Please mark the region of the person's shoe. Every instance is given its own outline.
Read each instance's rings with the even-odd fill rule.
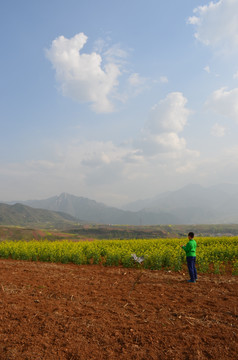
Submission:
[[[186,282],[191,283],[196,283],[196,281],[194,280],[189,280]]]

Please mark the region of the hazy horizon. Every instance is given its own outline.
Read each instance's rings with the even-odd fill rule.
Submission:
[[[0,148],[1,152],[0,173],[1,184],[0,201],[45,199],[63,192],[92,199],[109,205],[118,206],[137,200],[149,198],[167,191],[173,191],[192,183],[207,187],[222,183],[235,183],[238,178],[238,147],[237,143],[238,127],[238,1],[230,0],[210,1],[206,0],[158,1],[123,0],[119,2],[87,0],[78,1],[44,0],[39,2],[11,0],[2,4],[0,28],[2,32],[1,73]]]
[[[217,188],[222,192],[232,195],[237,194],[238,196],[238,184],[232,183],[223,183],[217,184],[210,186],[203,186],[199,184],[195,184],[189,183],[177,189],[171,189],[167,191],[154,194],[150,197],[144,198],[138,198],[128,202],[119,204],[108,203],[102,199],[103,200],[98,200],[94,198],[84,196],[84,194],[75,194],[67,192],[56,193],[52,193],[51,195],[47,197],[29,198],[9,200],[5,200],[0,199],[0,202],[13,203],[11,204],[32,201],[36,201],[47,200],[53,198],[62,196],[64,194],[71,196],[88,199],[89,200],[96,201],[97,203],[101,203],[107,206],[122,209],[127,209],[127,206],[134,203],[139,203],[145,201],[154,201],[162,195],[172,194],[178,192],[189,189],[190,192],[193,187],[195,191],[193,196],[196,196],[196,191],[201,189],[206,190],[213,190]],[[198,206],[195,202],[192,206]],[[234,191],[234,186],[235,188],[236,191]]]

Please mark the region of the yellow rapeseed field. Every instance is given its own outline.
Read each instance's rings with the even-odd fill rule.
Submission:
[[[177,238],[173,239],[111,240],[98,240],[87,242],[74,242],[66,240],[53,242],[45,240],[41,241],[32,240],[28,242],[22,241],[6,241],[0,242],[0,258],[10,258],[18,260],[44,261],[65,263],[84,264],[102,264],[105,266],[117,266],[121,265],[125,267],[142,266],[142,267],[156,270],[163,269],[177,271],[181,270],[186,261],[185,253],[180,246],[185,241]],[[197,244],[197,266],[199,272],[205,272],[212,271],[216,273],[224,273],[229,267],[234,275],[238,275],[238,237],[208,237],[206,238],[196,238]],[[132,254],[144,257],[144,262],[140,265],[133,261]]]

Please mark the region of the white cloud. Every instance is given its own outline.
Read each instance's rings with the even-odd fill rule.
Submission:
[[[160,82],[163,83],[168,83],[168,78],[165,76],[161,76],[160,78]]]
[[[212,109],[214,112],[218,114],[232,119],[237,122],[238,122],[238,88],[235,88],[229,91],[227,91],[225,87],[223,87],[213,92],[211,96],[207,99],[206,105],[207,107]]]
[[[140,76],[138,73],[134,73],[129,76],[128,81],[131,86],[135,86],[136,87],[144,84],[144,83],[146,79],[141,77]]]
[[[69,157],[72,157],[72,152],[75,158],[79,159],[81,165],[94,168],[110,164],[114,162],[120,162],[123,157],[128,154],[128,149],[116,146],[111,141],[105,142],[94,141],[90,142],[89,141],[78,146],[73,146],[70,150]]]
[[[103,53],[104,50],[107,45],[105,40],[101,38],[98,39],[94,42],[93,51],[97,53],[101,53],[99,54]]]
[[[226,131],[225,127],[222,126],[216,123],[217,124],[214,124],[211,130],[211,134],[215,137],[223,137],[225,134],[225,129]]]
[[[148,79],[141,76],[137,73],[133,73],[128,77],[127,81],[126,88],[123,94],[122,101],[124,100],[124,103],[128,98],[132,98],[138,95],[148,88]]]
[[[106,142],[96,141],[86,141],[84,142],[74,143],[63,150],[61,158],[61,167],[62,177],[65,173],[69,174],[70,178],[76,180],[71,182],[71,187],[76,187],[73,183],[77,183],[77,188],[86,189],[84,192],[92,191],[90,197],[97,199],[102,188],[105,197],[104,202],[108,192],[116,196],[116,188],[120,188],[122,184],[126,187],[131,180],[131,176],[134,177],[137,172],[138,164],[142,165],[144,161],[143,157],[136,153],[136,151],[128,146],[120,146],[116,145],[110,141]],[[139,170],[141,172],[141,166]]]
[[[222,51],[232,50],[236,50],[238,43],[238,0],[221,0],[217,2],[211,1],[208,5],[200,6],[194,9],[194,16],[189,17],[188,23],[194,25],[196,29],[195,38],[204,44],[220,49]]]
[[[177,133],[182,131],[187,122],[188,117],[191,112],[190,110],[186,108],[187,99],[183,95],[181,92],[173,92],[168,94],[166,98],[162,100],[152,108],[151,114],[146,126],[151,133],[168,132],[173,132]]]
[[[194,25],[199,25],[200,23],[199,18],[196,16],[191,16],[190,18],[189,16],[188,23]],[[197,9],[194,9],[194,11],[195,13]]]
[[[210,67],[209,66],[205,66],[204,69],[207,73],[210,73]]]
[[[125,103],[128,99],[136,96],[146,88],[145,85],[148,79],[142,77],[137,73],[130,73],[126,68],[128,52],[124,50],[117,44],[111,46],[101,38],[94,42],[94,52],[87,54],[81,52],[88,39],[84,33],[80,33],[69,39],[62,36],[56,38],[52,43],[50,49],[46,50],[46,56],[51,61],[56,73],[56,78],[59,84],[59,87],[62,94],[82,103],[90,103],[93,111],[100,113],[106,113],[115,111],[115,102]],[[121,85],[119,93],[119,77],[121,76],[121,82],[125,81],[124,88]]]
[[[121,47],[119,44],[116,44],[106,49],[103,54],[107,62],[115,63],[120,64],[124,64],[128,56],[127,52],[123,49]]]
[[[109,62],[102,68],[102,58],[98,53],[94,52],[90,54],[80,53],[87,41],[87,36],[81,32],[70,39],[60,36],[53,41],[50,49],[46,50],[46,55],[53,65],[56,72],[56,77],[63,95],[68,96],[82,103],[87,102],[92,103],[92,108],[97,112],[110,112],[114,110],[114,107],[110,99],[110,97],[117,86],[120,73],[119,65],[112,62]]]
[[[159,177],[165,178],[176,172],[176,173],[184,175],[186,171],[190,172],[192,167],[196,167],[196,160],[200,154],[196,151],[193,151],[186,148],[186,141],[175,133],[162,133],[155,136],[149,134],[144,144],[136,138],[135,142],[122,146],[117,145],[111,142],[100,142],[96,141],[86,142],[72,144],[63,151],[59,171],[62,175],[58,174],[59,178],[64,178],[68,176],[76,181],[71,180],[71,187],[79,188],[86,193],[90,191],[90,198],[99,199],[99,193],[103,192],[103,201],[106,201],[108,192],[110,198],[115,197],[120,202],[118,194],[130,196],[134,193],[138,198],[140,189],[144,191],[149,184]],[[137,139],[139,146],[133,147]]]
[[[184,162],[183,165],[185,168],[188,161],[195,157],[199,156],[198,152],[187,149],[186,140],[178,135],[184,128],[187,123],[188,117],[192,112],[186,108],[187,99],[179,92],[175,92],[173,93],[169,93],[166,98],[162,100],[152,108],[148,119],[139,137],[134,140],[134,147],[137,148],[138,152],[144,156],[157,158],[158,162],[163,163],[165,159],[168,164],[170,163],[173,168],[181,167],[180,161]]]
[[[186,149],[186,142],[184,138],[180,138],[176,133],[172,132],[166,132],[158,134],[153,134],[144,132],[141,138],[135,139],[134,143],[135,147],[140,151],[138,152],[146,156],[156,156],[162,153],[171,153],[184,150]]]

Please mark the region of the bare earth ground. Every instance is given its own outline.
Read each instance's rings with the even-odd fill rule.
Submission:
[[[197,284],[187,284],[187,273],[179,273],[110,267],[106,268],[98,265],[85,266],[39,263],[9,260],[0,260],[0,360],[58,360],[95,359],[100,360],[129,359],[156,359],[194,360],[199,359],[233,360],[238,359],[238,277],[230,275],[216,275],[212,274],[200,275]]]

